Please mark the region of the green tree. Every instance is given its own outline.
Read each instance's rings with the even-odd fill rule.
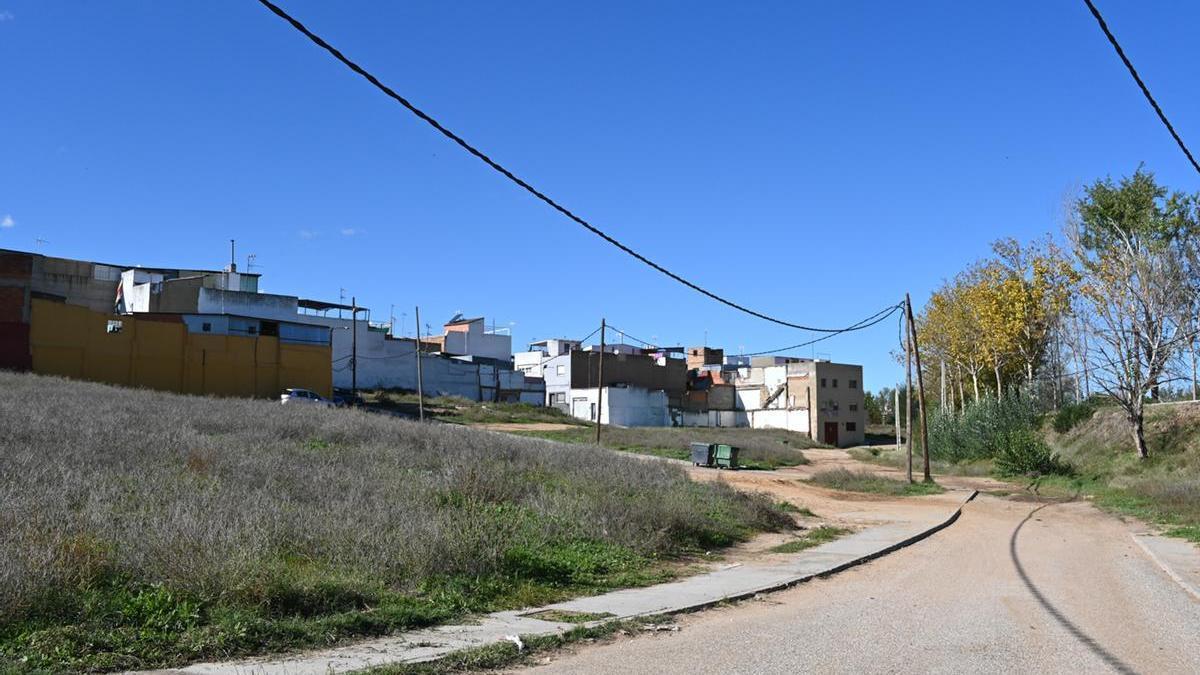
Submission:
[[[1190,318],[1197,303],[1197,234],[1200,230],[1196,196],[1170,191],[1159,185],[1151,174],[1140,168],[1132,175],[1115,184],[1109,178],[1090,185],[1076,205],[1076,217],[1070,232],[1082,277],[1081,291],[1083,320],[1095,343],[1093,372],[1098,386],[1124,410],[1139,458],[1148,457],[1143,428],[1145,399],[1167,378],[1167,367],[1193,339],[1194,322]]]

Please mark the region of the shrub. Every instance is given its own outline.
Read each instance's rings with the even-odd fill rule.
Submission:
[[[1001,432],[994,437],[995,453],[993,459],[995,470],[1002,476],[1061,474],[1069,473],[1068,468],[1055,455],[1045,442],[1038,437],[1035,432],[1029,429],[1015,429]]]
[[[1078,403],[1069,404],[1060,408],[1054,416],[1052,425],[1056,432],[1062,434],[1067,433],[1076,426],[1092,418],[1097,408],[1096,404],[1093,400],[1089,399]]]
[[[1012,397],[999,398],[984,398],[967,406],[965,410],[956,412],[938,410],[931,418],[929,432],[931,457],[936,460],[957,463],[993,458],[1008,441],[1002,440],[1008,435],[1019,432],[1033,432],[1036,427],[1037,414],[1030,401]]]

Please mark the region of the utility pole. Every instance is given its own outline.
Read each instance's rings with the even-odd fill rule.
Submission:
[[[808,428],[808,435],[810,440],[815,439],[816,437],[812,428],[815,426],[815,417],[813,413],[811,401],[811,386],[806,386],[806,404],[809,421]]]
[[[422,372],[422,347],[420,333],[419,306],[415,306],[416,333],[416,364],[417,386],[419,413],[419,420],[424,421],[423,393]]]
[[[919,348],[919,342],[912,310],[911,301],[908,293],[906,293],[906,307],[909,326],[909,331],[912,341],[913,354],[918,382],[918,399],[920,411],[920,427],[922,438],[923,466],[924,482],[932,482],[930,467],[928,432],[925,398]]]
[[[896,434],[896,445],[897,451],[900,447],[901,443],[900,410],[899,385],[898,384],[894,390],[894,418]]]
[[[235,240],[230,238],[230,256],[231,254],[230,261],[229,272],[236,272]]]
[[[603,317],[600,332],[600,352],[598,368],[598,391],[595,436],[595,442],[599,446],[601,438],[601,419],[603,407],[603,399],[604,377],[603,369],[605,345],[606,321]]]
[[[351,358],[352,374],[352,389],[351,387],[352,398],[357,395],[357,316],[358,308],[356,302],[356,298],[352,296],[352,354]]]
[[[910,483],[913,483],[912,458],[912,432],[911,428],[912,420],[912,347],[911,334],[907,331],[909,320],[906,315],[904,320],[906,329],[905,344],[906,378],[905,417],[904,424],[906,432],[905,440],[907,476]]]

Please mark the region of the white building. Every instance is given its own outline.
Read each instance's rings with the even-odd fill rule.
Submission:
[[[440,342],[442,353],[457,356],[469,356],[511,363],[513,359],[511,337],[507,329],[487,329],[484,319],[480,317],[465,320],[461,315],[457,315],[444,325],[444,334],[431,340]]]
[[[544,377],[543,366],[549,359],[568,354],[572,351],[580,348],[580,341],[559,338],[543,340],[530,343],[529,350],[513,354],[514,368],[531,377]]]
[[[639,387],[617,386],[605,386],[603,390],[603,401],[600,402],[600,388],[572,388],[569,393],[570,401],[570,413],[573,417],[594,422],[598,412],[600,424],[604,424],[627,427],[662,427],[671,425],[666,392],[661,390],[649,390]]]

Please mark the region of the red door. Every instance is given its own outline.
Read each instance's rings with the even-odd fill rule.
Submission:
[[[829,445],[837,447],[838,445],[838,422],[825,422],[824,427],[824,442]]]

